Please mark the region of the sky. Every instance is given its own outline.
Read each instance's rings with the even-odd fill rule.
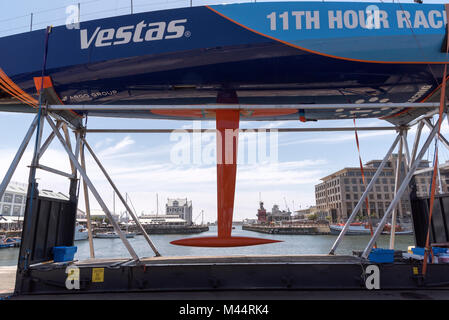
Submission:
[[[156,213],[157,195],[159,200],[159,213],[164,212],[167,198],[187,198],[193,202],[193,216],[197,223],[201,221],[201,211],[204,210],[204,220],[212,222],[216,220],[216,168],[209,160],[215,158],[211,152],[214,141],[211,135],[199,136],[166,134],[111,134],[89,133],[87,139],[120,190],[123,194],[127,193],[138,214]],[[234,220],[256,217],[259,199],[263,200],[268,210],[276,203],[282,209],[299,210],[315,204],[314,187],[324,177],[345,167],[358,167],[358,155],[353,132],[322,132],[318,133],[277,133],[277,145],[271,144],[277,152],[277,160],[273,157],[255,163],[246,159],[238,166]],[[114,15],[129,13],[129,0],[86,0],[82,1],[20,0],[14,2],[0,1],[0,36],[27,31],[30,12],[41,12],[34,15],[35,27],[43,28],[51,19],[54,26],[65,22],[65,6],[81,2],[81,21]],[[1,113],[0,118],[0,133],[3,137],[0,147],[0,179],[4,175],[33,118],[31,114]],[[214,128],[214,122],[106,119],[89,117],[88,128],[180,128]],[[362,162],[374,159],[382,159],[396,136],[394,132],[386,131],[359,132]],[[268,129],[287,128],[353,126],[352,120],[334,120],[322,122],[303,123],[294,121],[262,122],[241,122],[241,128],[264,128]],[[88,173],[109,208],[113,209],[113,191],[89,156],[87,162]],[[56,139],[40,162],[45,165],[69,172],[69,160]],[[68,180],[39,170],[37,177],[40,188],[68,193]],[[153,1],[134,0],[136,12],[189,5],[189,0],[173,1],[157,0]],[[34,142],[33,138],[13,178],[17,182],[27,183]],[[176,153],[180,144],[192,141],[189,163],[182,163]],[[357,126],[385,126],[389,123],[374,119],[357,120]],[[241,140],[240,146],[249,145],[262,137],[253,134]],[[441,162],[449,160],[449,152],[440,147]],[[194,1],[194,5],[222,3],[227,1]],[[91,209],[100,209],[98,203],[91,196]],[[199,161],[192,156],[200,147],[202,156]],[[409,144],[413,143],[415,128],[409,132]],[[125,211],[116,199],[116,213]],[[446,121],[442,127],[443,133],[449,133],[449,128]],[[81,193],[79,204],[80,209],[84,210],[84,201]],[[50,131],[48,125],[44,129],[44,139]],[[432,150],[423,158],[432,160]]]

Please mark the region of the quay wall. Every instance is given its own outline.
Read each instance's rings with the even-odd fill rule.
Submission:
[[[330,229],[328,225],[325,224],[321,225],[309,225],[287,226],[277,226],[255,225],[243,225],[242,228],[244,230],[263,233],[272,234],[280,234],[303,235],[325,235],[330,234]]]
[[[209,226],[200,226],[196,225],[190,226],[159,226],[143,225],[143,227],[148,234],[189,234],[205,232],[209,230]],[[93,234],[104,232],[114,231],[113,227],[108,227],[104,228],[94,228]],[[140,233],[136,226],[130,226],[128,230],[129,232],[133,232],[137,234],[141,234]]]
[[[148,234],[184,234],[199,233],[209,231],[209,227],[207,226],[193,226],[171,227],[158,227],[146,226],[144,225],[143,227]]]
[[[144,224],[144,228],[148,234],[184,234],[199,233],[209,231],[209,226],[200,226],[196,225],[192,226],[145,226]],[[21,231],[0,231],[0,236],[13,237],[21,237]],[[110,232],[114,231],[113,227],[103,227],[101,228],[93,228],[93,234],[106,232]],[[129,230],[131,232],[139,233],[136,227],[130,227]]]

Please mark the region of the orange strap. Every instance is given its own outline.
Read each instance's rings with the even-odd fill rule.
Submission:
[[[36,108],[36,105],[25,98],[23,96],[16,93],[13,88],[12,88],[0,78],[0,89],[9,94],[14,98],[15,98],[26,104],[35,108]]]
[[[15,84],[4,72],[0,67],[0,88],[11,95],[24,103],[36,108],[37,106],[38,101],[29,95]]]
[[[431,193],[429,207],[429,217],[427,234],[426,239],[425,250],[423,264],[422,274],[425,275],[427,270],[427,260],[430,249],[431,251],[430,244],[430,240],[431,222],[433,211],[435,197],[436,185],[437,174],[438,164],[438,148],[436,145],[435,150],[435,155],[433,173],[432,178],[431,189]],[[439,137],[442,122],[443,114],[445,106],[446,84],[447,64],[445,64],[444,72],[443,83],[441,91],[440,104],[438,124],[438,130],[437,134]]]
[[[357,119],[353,118],[355,132],[355,136],[356,142],[359,158],[359,162],[361,171],[362,179],[363,184],[366,191],[366,184],[364,172],[363,165],[361,157],[360,147],[357,130],[356,125],[356,120]],[[370,228],[371,237],[372,237],[374,233],[370,217],[371,211],[370,213],[369,201],[367,196],[365,199],[365,203],[367,210],[369,228]],[[374,248],[378,248],[376,244],[374,244]]]
[[[427,270],[427,260],[429,253],[431,249],[430,244],[430,238],[431,222],[433,211],[435,195],[436,185],[437,172],[438,164],[438,149],[436,146],[435,151],[435,157],[434,168],[432,177],[431,190],[431,194],[429,206],[429,215],[428,228],[426,238],[425,250],[423,263],[422,274],[425,275]],[[433,260],[433,254],[432,256],[432,262]],[[441,115],[440,118],[441,120]]]
[[[433,211],[435,196],[436,182],[438,163],[438,148],[436,144],[435,151],[435,155],[433,172],[431,188],[431,193],[429,207],[429,217],[425,248],[423,264],[422,275],[425,276],[427,269],[427,261],[429,253],[431,251],[430,242],[431,222]],[[443,114],[445,108],[446,100],[446,94],[447,72],[447,61],[444,65],[444,71],[441,90],[440,99],[440,103],[438,125],[438,129],[437,136],[440,137],[440,131],[442,122]],[[449,20],[449,5],[445,4],[446,15]],[[449,50],[449,39],[447,39],[446,50],[446,57],[448,56]],[[447,32],[449,31],[447,23],[446,25]],[[433,260],[433,254],[432,256],[432,262]]]
[[[0,89],[7,93],[13,97],[15,97],[21,101],[22,102],[29,105],[35,107],[27,101],[20,99],[22,98],[17,97],[15,93],[11,91],[11,88],[7,86],[6,87],[2,80],[0,77]]]

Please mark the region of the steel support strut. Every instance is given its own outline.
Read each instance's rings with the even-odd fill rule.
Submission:
[[[93,259],[95,258],[95,253],[93,241],[92,227],[90,215],[90,203],[89,198],[88,187],[86,182],[83,178],[83,188],[85,204],[86,216],[87,222],[88,236],[90,253],[90,257]],[[85,156],[84,150],[83,133],[79,133],[80,135],[81,140],[80,147],[80,157],[81,165],[84,171],[86,172]]]
[[[438,126],[435,126],[432,130],[412,165],[408,173],[404,179],[394,198],[390,204],[388,208],[380,222],[375,232],[362,254],[362,258],[368,258],[374,244],[377,240],[383,230],[386,223],[394,209],[400,200],[409,183],[429,146],[436,134],[438,130]]]
[[[54,134],[52,131],[46,140],[41,147],[40,150],[38,157],[40,159],[43,155],[53,140],[54,138]],[[57,121],[56,126],[59,129],[61,127],[62,123],[62,121]]]
[[[0,199],[1,199],[6,189],[9,184],[14,173],[30,141],[33,134],[36,129],[38,121],[38,116],[35,117],[30,126],[17,152],[0,185]]]
[[[411,165],[411,158],[408,143],[407,138],[408,132],[408,130],[404,130],[403,133],[402,137],[405,156],[406,165],[405,169],[407,174],[407,172]]]
[[[161,256],[156,248],[135,214],[131,209],[110,177],[98,158],[95,154],[90,146],[84,138],[82,140],[84,144],[87,148],[90,153],[101,170],[119,198],[127,210],[130,214],[136,224],[137,227],[143,235],[153,251],[156,256]]]
[[[403,133],[402,129],[399,134],[400,134],[401,138],[399,145],[397,162],[396,163],[396,170],[395,181],[394,192],[396,196],[398,189],[398,187],[400,182],[401,174],[402,159],[404,139]],[[395,232],[398,210],[401,216],[402,212],[401,203],[399,199],[398,205],[393,209],[391,224],[390,246],[389,247],[390,249],[394,249],[395,237]]]
[[[355,207],[338,237],[335,241],[329,253],[329,254],[333,255],[346,233],[350,225],[360,210],[366,197],[373,187],[380,174],[381,173],[394,149],[401,138],[402,137],[398,134],[392,145],[385,156],[367,187],[366,188],[359,201]]]
[[[41,115],[40,115],[36,132],[36,138],[35,147],[32,160],[30,167],[28,194],[31,198],[31,204],[30,208],[32,207],[33,197],[33,192],[36,191],[36,197],[39,196],[37,188],[35,185],[36,183],[36,172],[38,168],[39,164],[39,155],[41,148],[42,139],[44,124],[44,119],[46,115],[46,110],[40,110]],[[32,189],[33,184],[37,190]]]
[[[211,132],[211,129],[178,129],[173,128],[171,129],[86,129],[85,131],[88,133],[171,133],[175,132],[180,133],[196,133]],[[353,131],[353,128],[345,127],[325,127],[323,128],[276,128],[275,130],[280,133],[301,132],[338,132]],[[397,128],[392,126],[386,126],[384,127],[360,127],[356,129],[359,131],[397,131]],[[255,133],[259,130],[267,130],[267,128],[238,128],[234,131],[249,133]]]
[[[110,221],[115,231],[119,236],[133,259],[135,260],[139,260],[139,258],[127,239],[121,231],[119,226],[115,220],[104,202],[95,187],[78,161],[75,156],[65,142],[64,139],[60,133],[51,119],[47,116],[44,116],[58,139],[61,143],[69,157],[71,161],[75,167],[79,172],[88,186],[94,196],[102,208],[106,215]]]
[[[412,150],[410,168],[416,158],[416,152],[417,154],[418,146],[420,141],[422,130],[424,126],[424,122],[422,121],[418,123],[418,126],[417,131],[415,135],[415,138]]]
[[[440,134],[438,135],[438,139],[449,151],[449,141],[444,137]],[[429,120],[430,119],[423,119],[424,123],[429,129],[433,129],[434,126],[433,126]]]

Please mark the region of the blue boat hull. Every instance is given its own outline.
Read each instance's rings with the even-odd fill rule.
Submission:
[[[294,2],[277,2],[196,7],[144,13],[84,22],[79,29],[70,29],[66,26],[55,27],[49,37],[46,71],[62,103],[69,105],[86,104],[159,105],[216,103],[219,92],[235,92],[241,104],[300,104],[394,102],[417,102],[434,100],[443,76],[443,64],[448,58],[441,48],[445,35],[444,5]],[[38,31],[0,38],[0,67],[9,78],[29,95],[37,99],[35,78],[41,75],[44,48],[45,30]],[[364,112],[348,110],[338,112],[334,109],[316,111],[298,110],[292,113],[268,114],[258,116],[242,115],[244,120],[263,120],[298,119],[300,113],[308,120],[358,118],[382,118],[397,124],[406,123],[426,110],[417,111],[389,108]],[[193,119],[208,119],[207,114],[171,114],[158,112],[120,112],[94,111],[90,115],[154,118]],[[369,5],[377,5],[381,13],[379,24],[367,29]],[[0,92],[1,109],[10,111],[27,109],[7,102],[10,95]],[[404,20],[405,10],[410,14],[411,29]]]

